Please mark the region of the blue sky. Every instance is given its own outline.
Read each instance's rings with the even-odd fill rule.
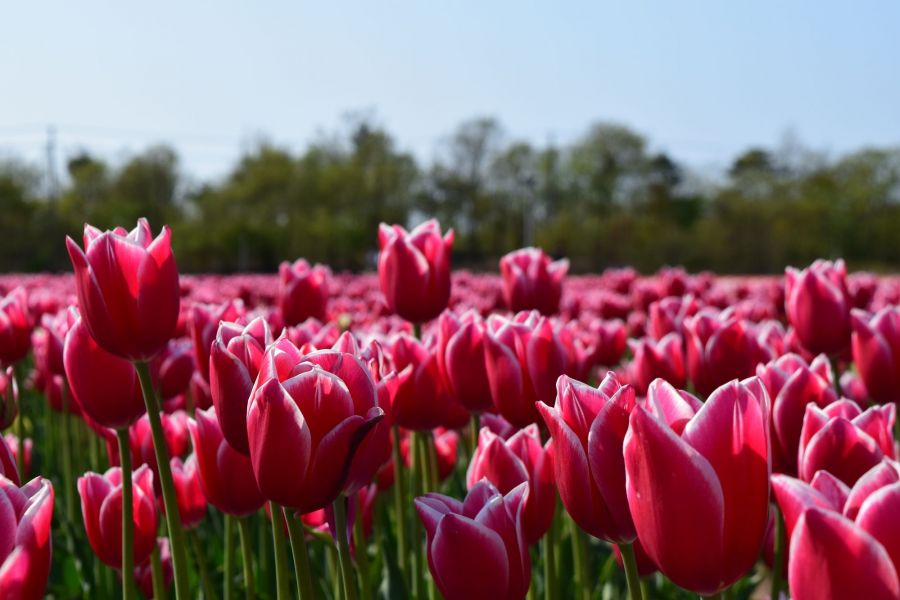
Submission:
[[[622,121],[648,136],[652,146],[700,169],[726,165],[737,152],[752,144],[777,145],[788,130],[814,149],[834,154],[866,145],[900,145],[900,3],[819,1],[549,2],[382,0],[378,2],[183,2],[20,2],[0,12],[0,155],[19,154],[35,162],[42,157],[46,125],[57,125],[61,159],[83,146],[118,160],[156,141],[170,141],[181,153],[186,171],[199,178],[219,177],[245,149],[261,136],[297,149],[320,133],[338,129],[346,112],[370,108],[405,148],[428,160],[460,121],[478,115],[497,115],[511,136],[539,143],[569,141],[595,120]]]

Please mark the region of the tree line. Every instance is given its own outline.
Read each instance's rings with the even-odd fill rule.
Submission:
[[[414,224],[431,215],[455,230],[454,265],[495,271],[497,258],[512,249],[536,244],[555,256],[569,256],[574,272],[596,272],[610,266],[629,265],[646,272],[667,264],[727,273],[772,273],[822,257],[845,257],[853,269],[896,270],[900,264],[900,148],[865,148],[836,158],[795,147],[751,148],[734,158],[724,175],[700,175],[665,153],[653,151],[644,135],[614,123],[596,123],[571,143],[536,145],[511,137],[495,119],[483,118],[464,122],[444,143],[436,158],[427,165],[402,149],[388,131],[368,119],[357,119],[336,134],[314,141],[299,153],[265,142],[246,153],[221,181],[196,183],[185,173],[173,148],[155,145],[115,166],[86,151],[70,158],[58,193],[49,198],[41,171],[15,160],[0,161],[0,271],[68,271],[64,235],[80,236],[84,221],[105,229],[147,216],[154,228],[170,223],[180,268],[186,272],[273,271],[281,260],[303,256],[339,269],[370,270],[373,266],[378,222]]]

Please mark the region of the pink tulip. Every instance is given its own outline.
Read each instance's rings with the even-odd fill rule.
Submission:
[[[769,399],[759,379],[753,378],[740,382],[734,381],[716,389],[703,406],[660,379],[651,384],[645,405],[632,410],[624,443],[627,499],[637,534],[648,555],[674,583],[696,593],[711,595],[726,588],[742,577],[757,560],[765,536],[768,514],[770,464],[769,449]]]
[[[863,311],[855,309],[851,312],[851,322],[853,331],[851,341],[853,359],[866,390],[873,400],[879,403],[897,402],[900,398],[900,307],[889,306],[882,309],[872,317]]]
[[[550,528],[556,506],[556,490],[553,472],[553,461],[550,442],[542,446],[540,438],[540,431],[535,423],[519,431],[506,441],[486,428],[482,428],[479,435],[478,445],[471,459],[466,476],[467,487],[471,490],[481,479],[487,479],[502,493],[508,493],[518,485],[524,482],[528,484],[528,493],[524,501],[523,526],[526,540],[532,544],[538,542]]]
[[[785,273],[786,290],[785,307],[788,319],[803,346],[812,353],[838,354],[848,347],[851,333],[850,314],[852,303],[848,290],[846,268],[842,259],[835,262],[817,260],[809,267],[801,271],[788,267]]]
[[[634,409],[636,400],[634,389],[627,385],[620,385],[615,376],[610,372],[596,389],[565,376],[558,378],[556,403],[551,407],[541,403],[536,403],[553,440],[553,464],[556,482],[563,505],[576,524],[591,535],[617,543],[633,541],[636,535],[625,493],[625,470],[622,447],[628,425],[628,416]]]
[[[509,253],[500,259],[500,270],[504,285],[503,290],[506,306],[514,312],[534,310],[548,316],[558,312],[562,289],[562,285],[570,263],[565,259],[553,262],[540,248],[525,248]]]
[[[521,484],[504,496],[487,481],[483,480],[471,489],[463,502],[438,494],[430,493],[415,500],[416,509],[426,531],[428,566],[436,585],[446,600],[521,600],[526,596],[530,581],[531,567],[529,552],[524,540],[522,520],[527,484]]]
[[[311,317],[323,321],[327,318],[327,307],[329,295],[329,282],[331,275],[330,270],[321,264],[311,267],[307,261],[301,258],[292,263],[286,261],[282,262],[279,268],[279,283],[278,304],[285,325],[291,326],[302,322]]]
[[[51,482],[41,477],[36,478],[20,488],[15,482],[0,475],[0,531],[5,542],[0,547],[0,588],[3,598],[27,600],[36,600],[43,598],[51,566],[51,526],[54,504],[54,490]]]

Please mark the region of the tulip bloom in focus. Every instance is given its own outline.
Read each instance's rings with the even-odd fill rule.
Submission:
[[[247,405],[266,347],[272,343],[272,337],[265,319],[257,318],[245,327],[231,323],[221,323],[209,353],[209,370],[210,392],[218,420],[221,425],[224,436],[235,449],[245,454],[249,454],[246,419]]]
[[[885,458],[896,459],[893,431],[896,415],[896,405],[873,406],[863,412],[855,402],[846,399],[827,405],[824,409],[812,404],[807,405],[800,437],[798,460],[798,472],[801,479],[809,482],[818,470],[828,471],[847,485],[852,485],[867,471]]]
[[[426,322],[436,317],[447,307],[451,286],[451,250],[454,238],[453,229],[441,237],[440,226],[436,220],[429,220],[409,232],[399,225],[389,226],[383,223],[379,227],[378,239],[380,250],[378,261],[378,271],[381,290],[389,309],[404,319],[416,323]]]
[[[447,311],[440,315],[437,348],[438,364],[447,387],[455,399],[467,409],[476,412],[489,411],[494,408],[485,360],[485,345],[486,325],[479,315],[473,311],[469,311],[458,318],[451,312]]]
[[[521,484],[504,496],[485,479],[471,489],[463,502],[440,494],[430,493],[415,499],[416,509],[426,532],[428,565],[435,583],[445,600],[521,600],[526,596],[530,581],[531,567],[528,547],[524,542],[522,519],[527,484]]]
[[[103,349],[117,356],[133,361],[149,360],[160,351],[174,334],[179,315],[180,293],[178,272],[171,246],[171,232],[166,225],[154,240],[147,219],[140,219],[135,229],[128,233],[121,227],[103,233],[91,225],[84,226],[84,250],[67,236],[67,247],[75,273],[76,288],[81,315],[91,335]]]
[[[353,355],[332,351],[320,351],[304,356],[286,339],[271,345],[264,358],[247,408],[247,426],[251,460],[260,490],[268,499],[304,513],[326,507],[341,495],[351,494],[370,481],[379,466],[382,452],[360,451],[368,436],[383,417],[384,411],[379,407],[376,387],[366,367]]]
[[[552,262],[542,249],[530,247],[517,250],[506,255],[500,259],[500,271],[503,283],[503,293],[506,306],[513,312],[536,310],[547,316],[558,313],[562,290],[562,284],[569,267],[568,259]]]
[[[895,599],[900,597],[900,527],[896,516],[900,513],[900,465],[893,461],[884,461],[867,471],[851,489],[825,471],[818,471],[810,484],[784,475],[775,475],[772,479],[774,493],[784,515],[790,546],[788,574],[792,598],[796,600],[841,600],[851,598],[864,598],[868,600]]]
[[[632,411],[624,446],[627,497],[637,534],[647,554],[674,583],[696,593],[711,595],[726,588],[745,575],[759,555],[768,523],[770,462],[769,453],[769,400],[764,387],[756,377],[741,382],[735,381],[718,388],[702,406],[660,379],[650,386],[646,403]]]
[[[213,409],[195,411],[195,418],[188,422],[198,466],[200,483],[205,496],[211,504],[223,512],[236,516],[243,517],[260,509],[265,501],[256,483],[250,458],[234,449],[224,438]]]
[[[523,482],[528,484],[528,493],[524,500],[523,525],[526,540],[532,544],[540,540],[550,527],[556,507],[556,489],[553,472],[553,462],[550,442],[545,446],[541,445],[539,428],[533,423],[505,440],[486,428],[481,429],[477,448],[471,459],[466,476],[467,487],[471,490],[483,479],[487,479],[502,493],[508,493]]]
[[[87,473],[78,479],[78,489],[81,499],[84,524],[92,550],[103,563],[114,569],[120,569],[122,564],[122,470],[115,466],[103,474]],[[153,475],[148,467],[142,466],[133,472],[133,514],[134,526],[133,533],[134,563],[139,564],[148,558],[156,543],[158,516],[153,487]]]
[[[0,476],[0,528],[4,541],[0,548],[0,590],[3,598],[27,600],[36,600],[43,598],[51,566],[51,527],[54,505],[54,490],[51,482],[41,477],[36,478],[21,488],[8,478]]]
[[[852,301],[848,291],[846,268],[842,259],[835,262],[817,260],[809,267],[801,271],[788,267],[785,272],[785,309],[788,319],[804,348],[815,354],[821,353],[837,355],[849,346],[851,333],[850,316]]]
[[[130,362],[105,350],[91,337],[85,318],[79,318],[66,336],[64,355],[65,370],[70,388],[79,406],[90,418],[102,426],[114,429],[127,428],[146,412],[139,380],[134,368]]]
[[[771,362],[757,367],[757,375],[765,385],[772,402],[772,441],[773,471],[795,475],[797,472],[797,460],[802,428],[807,405],[812,403],[822,409],[838,400],[835,390],[830,365],[825,355],[820,355],[810,364],[796,354],[786,354]]]
[[[543,417],[553,441],[553,463],[557,487],[564,507],[578,526],[593,536],[616,543],[633,541],[636,535],[625,493],[625,470],[622,448],[628,426],[628,416],[634,409],[636,400],[634,388],[619,383],[614,374],[608,373],[597,389],[565,376],[558,378],[556,404],[551,407],[538,403],[537,407]]]

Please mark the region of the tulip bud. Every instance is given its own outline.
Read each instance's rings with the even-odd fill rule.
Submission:
[[[310,266],[308,262],[302,258],[292,263],[282,262],[279,268],[279,284],[278,305],[285,325],[290,326],[298,324],[310,318],[315,318],[321,321],[326,320],[329,291],[330,270],[326,267],[321,265]]]
[[[505,255],[500,261],[500,270],[503,283],[504,298],[507,306],[513,312],[536,310],[547,316],[558,313],[562,289],[562,284],[569,267],[569,261],[565,259],[554,262],[539,248],[524,248]]]
[[[122,470],[115,466],[103,474],[89,472],[78,479],[78,489],[82,504],[82,513],[88,540],[93,551],[103,563],[115,569],[121,568],[122,554],[121,516],[122,512]],[[133,548],[135,564],[139,564],[148,558],[155,546],[158,518],[153,487],[153,474],[145,465],[133,472],[133,508],[134,530]]]
[[[466,477],[467,486],[470,491],[483,479],[487,479],[502,493],[507,493],[523,482],[528,484],[528,493],[524,501],[523,526],[526,540],[531,544],[538,542],[550,527],[556,509],[556,491],[550,442],[545,447],[540,444],[540,433],[536,424],[532,424],[505,440],[486,428],[481,429],[478,445],[469,465]]]
[[[200,484],[204,495],[213,506],[227,514],[242,517],[257,511],[265,502],[256,482],[250,458],[238,452],[225,440],[214,411],[214,409],[196,411],[194,419],[188,422],[198,466]]]
[[[645,406],[638,406],[631,413],[624,448],[627,499],[636,532],[647,554],[665,575],[679,586],[703,595],[713,595],[741,578],[756,561],[762,547],[768,520],[770,462],[769,453],[769,400],[764,387],[758,379],[752,378],[741,383],[734,381],[716,389],[703,406],[660,379],[651,384]]]
[[[851,312],[853,359],[866,390],[873,400],[879,403],[897,402],[900,398],[900,337],[900,309],[893,306],[882,308],[875,316],[870,316],[863,311],[855,309]]]
[[[0,550],[0,587],[4,598],[36,599],[43,598],[51,566],[51,526],[54,504],[54,491],[51,481],[42,477],[36,478],[20,488],[15,482],[0,475],[0,531],[4,532],[5,542]]]
[[[136,228],[129,233],[120,227],[112,231],[102,232],[89,225],[84,226],[84,251],[71,238],[67,238],[67,247],[75,272],[76,288],[81,315],[91,335],[104,350],[117,356],[132,361],[149,359],[157,354],[174,334],[179,314],[180,293],[177,268],[171,246],[171,232],[166,225],[157,238],[153,239],[149,224],[145,219],[140,219]]]
[[[201,485],[196,454],[191,454],[186,461],[182,462],[181,458],[177,456],[171,459],[171,468],[176,496],[176,500],[181,521],[185,529],[192,529],[199,525],[206,513],[207,501]]]
[[[18,287],[4,297],[0,299],[0,363],[9,364],[18,362],[27,355],[31,347],[31,320],[28,310],[28,301],[27,294],[24,288]]]
[[[809,267],[801,271],[788,267],[785,273],[786,290],[785,305],[786,314],[804,348],[813,353],[838,354],[849,345],[851,332],[850,321],[850,313],[852,302],[847,288],[845,263],[841,260],[834,262],[817,260]]]
[[[378,271],[381,290],[389,309],[401,317],[415,323],[426,322],[438,316],[447,306],[451,290],[450,257],[454,236],[452,229],[442,238],[437,220],[430,220],[420,225],[408,233],[399,225],[388,226],[382,223],[379,228],[379,246]]]
[[[471,489],[463,502],[435,493],[416,498],[415,506],[426,532],[426,543],[429,569],[437,587],[446,600],[467,600],[473,598],[494,598],[500,600],[522,600],[527,593],[530,581],[531,566],[528,548],[523,542],[522,517],[528,484],[522,483],[503,497],[488,481],[482,480]]]

